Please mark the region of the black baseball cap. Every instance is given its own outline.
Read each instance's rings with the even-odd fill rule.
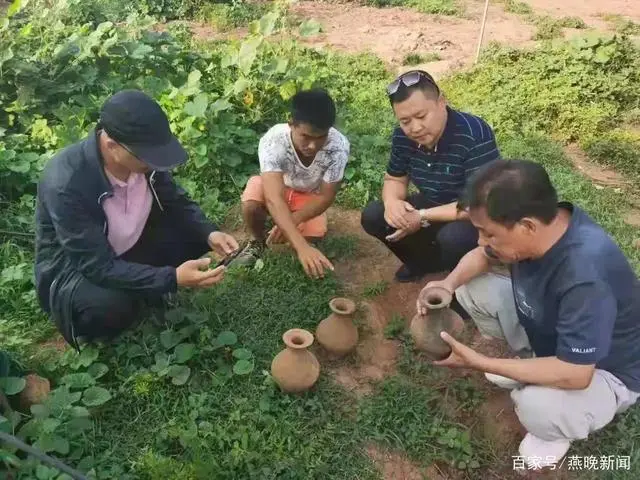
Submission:
[[[154,170],[165,171],[170,170],[186,162],[188,155],[186,151],[171,131],[167,116],[158,103],[144,92],[137,90],[122,90],[106,100],[102,107],[98,124],[98,128],[102,128],[113,140],[123,145],[141,161]]]

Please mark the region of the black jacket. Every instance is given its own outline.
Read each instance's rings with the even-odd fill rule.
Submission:
[[[127,290],[151,296],[177,291],[175,267],[157,267],[127,262],[118,258],[107,240],[107,220],[101,203],[114,193],[104,171],[102,158],[98,146],[97,132],[93,129],[85,139],[62,150],[51,159],[46,166],[38,185],[36,212],[35,280],[39,302],[44,311],[51,314],[66,340],[77,348],[71,319],[73,294],[82,277],[101,287]],[[217,227],[207,219],[202,211],[172,179],[169,173],[153,171],[146,176],[156,203],[163,215],[168,215],[175,226],[196,238],[202,238],[203,243]]]

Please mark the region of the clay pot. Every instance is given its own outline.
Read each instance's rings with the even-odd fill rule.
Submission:
[[[419,298],[420,303],[427,308],[427,315],[417,314],[412,320],[410,327],[410,332],[417,349],[426,353],[431,359],[440,360],[447,358],[451,352],[451,348],[440,336],[440,332],[445,331],[454,337],[460,334],[465,326],[461,317],[449,307],[452,300],[452,294],[440,286],[423,290]]]
[[[319,343],[329,352],[335,356],[341,357],[352,351],[356,346],[358,342],[358,330],[353,321],[353,317],[356,310],[356,303],[350,299],[337,297],[331,300],[329,304],[332,313],[320,322],[316,330],[316,337]]]
[[[312,333],[303,329],[291,329],[283,334],[283,338],[286,348],[276,355],[273,360],[271,366],[271,373],[275,381],[284,392],[293,393],[302,392],[312,387],[316,382],[319,376],[320,369],[320,365],[314,354],[307,349],[312,345],[314,338]]]
[[[30,374],[25,377],[26,384],[24,389],[19,393],[19,401],[21,409],[28,411],[32,405],[44,403],[50,391],[50,383],[48,379],[39,376],[35,374]]]

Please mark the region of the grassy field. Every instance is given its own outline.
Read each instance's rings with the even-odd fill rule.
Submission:
[[[8,46],[16,57],[0,61],[0,107],[14,111],[13,126],[0,122],[0,229],[3,241],[0,247],[0,348],[11,352],[23,368],[50,378],[55,389],[44,407],[0,420],[0,428],[11,431],[99,479],[376,479],[382,474],[365,450],[373,445],[398,451],[424,469],[434,464],[455,478],[478,478],[504,469],[511,453],[499,451],[469,425],[486,396],[469,378],[453,378],[417,358],[398,318],[386,330],[403,344],[396,374],[376,384],[372,393],[362,399],[336,385],[324,369],[317,387],[302,396],[281,395],[268,373],[272,358],[283,348],[281,334],[292,326],[312,330],[329,313],[328,300],[345,292],[337,276],[315,282],[305,277],[296,259],[288,253],[270,253],[255,270],[230,272],[223,285],[205,292],[181,295],[174,310],[150,318],[115,344],[86,349],[81,356],[50,343],[55,331],[36,305],[32,281],[32,244],[33,186],[41,160],[90,126],[97,104],[111,89],[138,84],[152,89],[168,109],[172,123],[195,160],[178,177],[218,221],[237,200],[244,179],[256,169],[255,143],[268,124],[284,119],[284,103],[289,91],[315,82],[329,85],[339,104],[339,126],[351,139],[353,155],[339,203],[345,208],[358,208],[378,195],[394,120],[383,96],[385,82],[393,77],[376,58],[309,51],[287,42],[270,43],[266,34],[253,52],[246,43],[192,43],[183,29],[172,30],[176,41],[144,34],[146,25],[138,19],[131,24],[132,36],[112,25],[103,36],[90,37],[96,25],[83,30],[61,7],[56,28],[44,12],[41,17],[13,18],[14,30],[1,30],[0,46]],[[547,167],[563,197],[582,206],[608,230],[640,272],[640,249],[633,246],[639,230],[623,222],[632,190],[599,189],[571,165],[562,146],[577,142],[601,161],[633,176],[639,171],[632,125],[640,105],[639,48],[624,38],[588,38],[582,43],[550,43],[535,53],[491,48],[476,69],[450,77],[442,84],[452,105],[484,117],[495,127],[503,157],[535,159]],[[573,448],[572,455],[631,455],[631,471],[592,472],[595,478],[637,479],[640,471],[640,414],[633,408],[607,429]],[[321,247],[334,261],[349,262],[358,254],[357,236],[329,237]],[[5,73],[25,68],[26,62],[44,75],[34,79],[30,97],[16,96],[16,81],[26,78]],[[65,478],[31,460],[22,462],[17,478]],[[74,34],[83,42],[73,62],[66,57],[50,60],[57,45],[65,45]],[[128,56],[119,51],[99,52],[100,40],[130,46]],[[366,287],[364,296],[373,300],[384,291],[384,284]],[[52,77],[68,82],[56,92],[47,87]],[[13,452],[0,448],[0,460],[7,465]],[[66,70],[55,70],[55,63],[65,60]],[[208,158],[224,158],[228,163],[204,162]],[[9,150],[19,161],[8,166]],[[103,71],[94,71],[107,60],[112,63]],[[270,30],[270,19],[255,27]],[[576,478],[590,478],[585,470]]]

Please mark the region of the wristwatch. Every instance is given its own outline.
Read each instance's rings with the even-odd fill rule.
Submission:
[[[419,209],[418,212],[420,216],[421,226],[421,228],[425,228],[429,226],[430,224],[426,217],[427,210],[425,209]]]

